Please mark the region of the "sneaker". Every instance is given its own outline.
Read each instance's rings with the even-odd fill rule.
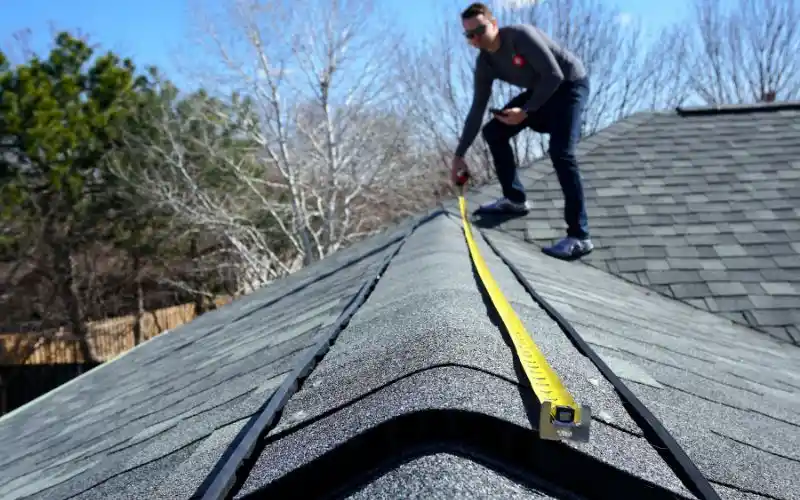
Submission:
[[[504,197],[492,202],[481,206],[475,210],[474,214],[527,214],[531,207],[530,204],[527,200],[524,202],[514,202]]]
[[[566,237],[550,247],[544,247],[542,250],[545,254],[565,260],[576,259],[588,254],[593,250],[594,246],[590,239],[580,239],[572,237]]]

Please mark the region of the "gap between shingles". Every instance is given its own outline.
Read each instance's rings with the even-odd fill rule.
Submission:
[[[738,377],[749,382],[754,384],[763,386],[770,389],[777,390],[789,393],[791,391],[796,390],[800,390],[800,386],[795,386],[791,384],[777,380],[771,381],[771,383],[784,385],[786,387],[778,387],[772,386],[760,381],[754,380],[739,373],[735,373],[725,369],[724,371],[729,374],[733,376]],[[788,386],[789,390],[786,390]]]
[[[593,325],[589,325],[584,321],[579,318],[571,318],[569,323],[595,328],[609,334],[650,346],[656,347],[679,355],[684,356],[708,363],[713,363],[714,361],[671,349],[660,344],[646,341],[639,338],[622,335]],[[622,323],[618,318],[604,314],[600,311],[594,310],[584,307],[579,303],[571,303],[558,296],[543,291],[542,294],[544,298],[550,302],[560,303],[609,320]],[[696,337],[692,340],[711,343],[723,347],[727,347],[726,343],[716,342],[706,338]],[[665,336],[674,338],[677,340],[684,340],[682,336],[650,329],[652,331]],[[715,352],[699,347],[697,349],[710,355],[719,356]],[[635,323],[631,325],[638,328],[648,328]],[[546,290],[551,287],[544,285],[542,290]],[[646,318],[636,318],[644,322]],[[517,267],[524,269],[522,265]],[[677,299],[669,299],[674,302]]]
[[[637,359],[641,359],[671,368],[691,373],[701,378],[735,389],[750,392],[758,396],[763,396],[765,395],[748,389],[743,389],[705,376],[684,368],[675,366],[665,362],[653,360],[621,348],[613,348],[587,340],[586,342],[594,346],[630,355]],[[722,402],[706,397],[694,393],[674,386],[659,379],[659,383],[676,391],[696,397],[710,402],[741,411],[754,413],[774,420],[780,422],[800,428],[800,425],[753,409],[743,408]]]
[[[648,285],[644,285],[627,277],[620,273],[616,273],[599,267],[592,261],[587,261],[581,260],[581,264],[599,271],[606,275],[617,278],[629,284],[634,285],[636,289],[649,295],[655,294],[675,303],[679,303],[685,306],[691,307],[694,311],[701,311],[710,314],[716,318],[728,322],[737,327],[751,330],[759,334],[765,335],[771,339],[776,340],[789,345],[798,346],[798,343],[784,340],[762,329],[757,325],[751,325],[741,311],[737,313],[741,315],[741,320],[735,320],[718,312],[712,311],[704,307],[700,307],[693,304],[687,300],[676,298]],[[501,234],[519,239],[506,231]],[[523,239],[522,242],[528,244],[530,243]],[[725,344],[718,343],[720,346]]]
[[[596,329],[606,334],[648,346],[657,348],[672,353],[701,361],[705,363],[719,363],[716,361],[702,358],[675,350],[660,344],[617,333],[595,325],[588,324],[583,320],[579,318],[574,318],[569,321],[575,325],[579,325],[585,328],[591,328]],[[646,359],[656,363],[692,373],[702,378],[724,385],[761,396],[766,396],[766,394],[757,390],[733,385],[725,382],[708,377],[702,374],[682,367],[678,367],[662,361],[648,358],[615,346],[615,350],[626,352],[638,358]],[[787,391],[784,388],[771,386],[767,384],[724,370],[728,374],[744,379],[754,384],[763,386],[771,389]],[[775,383],[780,383],[793,389],[800,389],[800,387],[796,387],[789,383],[775,381]],[[584,311],[604,317],[616,321],[620,321],[613,318],[584,309]],[[712,355],[721,356],[702,348],[697,349]],[[680,340],[680,337],[664,333],[658,332],[661,334],[673,337]],[[610,348],[602,344],[598,344],[587,340],[587,342],[607,348]],[[566,303],[571,307],[575,307],[581,309],[580,305],[576,306]],[[725,345],[720,342],[719,345]]]
[[[742,411],[747,411],[764,416],[771,419],[796,427],[800,427],[798,424],[752,409],[742,408],[721,402],[686,391],[663,382],[659,381],[662,385],[683,393],[691,395],[710,402]],[[644,359],[658,364],[690,373],[702,378],[733,389],[736,389],[751,393],[758,396],[765,396],[755,391],[734,386],[730,384],[716,380],[689,370],[666,363],[650,359],[620,348],[615,349],[633,356],[638,359]],[[575,322],[584,327],[587,326],[577,321]],[[587,343],[598,345],[590,342],[587,339]],[[661,346],[655,345],[657,347],[664,348]],[[706,359],[701,361],[708,362]],[[623,338],[629,338],[620,336]]]
[[[739,439],[730,436],[719,432],[713,429],[709,429],[709,431],[723,438],[736,442],[740,444],[774,456],[795,462],[800,463],[800,459],[791,457],[760,447]]]
[[[570,319],[570,323],[579,325],[585,328],[592,328],[600,331],[606,334],[621,338],[626,340],[661,349],[678,355],[683,356],[707,363],[715,363],[716,361],[696,356],[675,350],[657,343],[648,341],[631,336],[623,335],[595,325],[586,323],[586,321],[579,319]],[[599,315],[605,318],[622,323],[620,320],[603,315]],[[662,335],[673,337],[679,340],[683,340],[679,336],[667,334]],[[571,304],[566,304],[572,307],[576,307],[581,310],[580,306],[574,306]],[[584,311],[592,313],[592,311],[584,310]],[[701,350],[713,354],[709,351]]]
[[[612,320],[619,321],[616,317],[603,314],[602,310],[595,310],[582,306],[581,302],[574,304],[568,302],[560,297],[548,292],[547,290],[557,290],[557,288],[551,285],[545,284],[540,286],[542,295],[549,301],[564,303],[588,313]],[[655,332],[659,334],[678,339],[685,338],[678,335],[653,329],[648,326],[643,326],[637,323],[631,323],[639,328],[647,328],[651,331]],[[698,336],[695,340],[707,341],[725,347],[725,343],[717,342]],[[649,318],[627,315],[647,324]],[[606,305],[595,301],[601,308]],[[669,298],[673,302],[681,302],[676,299]],[[532,274],[536,274],[540,277],[536,272],[528,271]],[[710,354],[714,353],[706,351]]]
[[[623,347],[612,347],[587,339],[586,342],[591,345],[605,349],[610,349],[621,353],[625,353],[639,360],[643,360],[671,368],[690,373],[699,377],[725,386],[731,388],[751,393],[758,396],[765,396],[765,394],[754,390],[733,385],[707,376],[684,367],[680,367],[669,363],[639,354],[633,352]],[[676,354],[681,354],[658,345],[636,340],[625,336],[615,334],[606,330],[592,325],[591,328],[595,328],[608,334],[617,336],[633,342],[639,342],[646,345],[663,349]],[[585,328],[590,326],[574,320],[573,324],[577,324]],[[714,363],[714,362],[697,358],[697,359],[706,363]]]
[[[745,408],[722,402],[706,397],[690,392],[661,381],[658,382],[665,386],[679,392],[690,395],[694,397],[730,408],[741,411],[754,413],[778,422],[780,422],[791,426],[800,428],[800,424],[799,424],[764,413],[754,409]]]
[[[132,471],[149,464],[162,459],[171,454],[175,453],[193,445],[207,438],[211,434],[209,433],[178,448],[170,452],[169,454],[160,456],[137,465],[133,467],[130,467],[111,475],[100,481],[96,482],[90,486],[69,496],[65,497],[65,499],[69,499],[74,498],[121,475]],[[33,494],[40,494],[64,484],[77,476],[73,476],[55,484],[51,485],[44,489],[38,491]],[[79,473],[79,475],[92,470],[91,468]]]
[[[733,490],[763,498],[767,498],[775,500],[784,500],[783,498],[774,496],[769,494],[742,487],[728,483],[716,480],[709,479],[709,482],[716,485],[725,487]]]
[[[652,359],[627,350],[623,348],[615,348],[615,350],[625,353],[634,357],[638,360],[643,360],[674,369],[692,374],[698,377],[724,386],[728,388],[739,390],[750,393],[754,395],[764,397],[764,394],[753,390],[733,385],[729,383],[718,380],[683,367],[676,366],[666,362]],[[603,347],[607,347],[600,344],[594,344]],[[658,382],[662,383],[664,382],[660,381]]]
[[[109,456],[138,445],[149,443],[155,437],[176,428],[172,426],[156,434],[136,443],[127,443],[132,437],[120,443],[115,444],[103,449],[97,450],[87,454],[83,454],[73,458],[75,460],[86,460],[100,454],[105,453]],[[237,404],[251,395],[251,393],[259,388],[255,387],[229,400],[227,400],[205,409],[187,418],[190,419],[198,416],[216,409],[223,406]],[[129,472],[182,449],[186,446],[182,446],[166,455],[142,464],[115,474],[89,488],[93,488],[121,474]],[[249,418],[255,411],[233,422],[222,424],[209,433],[199,438],[201,440],[209,437],[212,433],[221,428],[241,420]],[[187,410],[190,411],[203,404],[199,404]],[[43,471],[55,467],[51,465],[44,468]],[[54,487],[64,483],[62,482],[52,486]],[[190,445],[197,441],[192,441]],[[113,450],[109,453],[106,453],[110,450]],[[115,449],[118,445],[120,447]]]

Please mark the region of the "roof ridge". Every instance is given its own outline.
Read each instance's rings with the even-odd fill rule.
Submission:
[[[311,345],[312,349],[303,355],[273,396],[265,400],[258,410],[248,418],[247,424],[242,428],[196,490],[194,495],[206,498],[225,498],[236,493],[241,489],[253,466],[253,453],[270,430],[277,424],[279,416],[288,400],[300,389],[307,378],[329,351],[341,333],[345,329],[356,312],[367,300],[392,261],[415,231],[433,219],[446,213],[442,210],[433,210],[413,219],[413,224],[406,228],[396,241],[395,248],[387,253],[376,272],[370,275],[363,281],[356,294],[351,297],[335,322],[327,328],[321,339]]]
[[[675,113],[683,117],[714,115],[731,114],[738,114],[776,112],[789,110],[800,111],[800,101],[783,101],[779,102],[763,102],[748,104],[721,104],[706,106],[697,106],[687,107],[679,106],[675,108]]]

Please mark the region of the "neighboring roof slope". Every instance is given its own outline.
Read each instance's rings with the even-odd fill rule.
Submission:
[[[397,248],[404,231],[410,227],[409,222],[349,248],[247,296],[147,342],[0,419],[0,499],[9,500],[16,498],[189,498],[247,420],[291,374],[294,367],[313,350],[315,342],[337,318],[365,281],[373,278],[384,258]]]
[[[590,227],[597,250],[584,259],[587,263],[696,306],[796,343],[800,343],[800,103],[737,108],[688,110],[680,113],[644,113],[632,116],[585,140],[578,155],[584,180]],[[523,171],[523,181],[535,208],[527,218],[507,223],[506,228],[542,246],[563,235],[562,194],[548,158]],[[482,194],[499,194],[495,186]],[[479,195],[470,197],[476,203],[485,199]]]
[[[588,357],[584,356],[480,236],[477,243],[495,279],[548,360],[577,400],[592,407],[592,435],[588,443],[538,441],[537,402],[472,268],[459,220],[453,214],[427,220],[399,244],[414,221],[334,256],[151,341],[0,420],[0,498],[190,498],[226,460],[253,446],[252,460],[244,461],[233,497],[308,498],[322,492],[352,498],[449,498],[498,496],[513,498],[694,498],[612,386]],[[659,296],[596,269],[546,258],[521,242],[500,233],[487,236],[575,326],[673,434],[724,499],[797,498],[800,487],[800,350],[711,314]],[[338,336],[329,341],[329,327],[377,275],[381,278]],[[267,434],[256,442],[242,436],[264,426]],[[319,352],[318,364],[308,365],[309,355]],[[398,249],[386,269],[381,266]]]
[[[723,498],[753,498],[744,492],[757,493],[774,498],[800,498],[800,349],[717,316],[669,299],[590,267],[558,261],[530,250],[525,244],[507,235],[491,232],[489,237],[514,266],[518,268],[539,295],[553,306],[592,347],[673,435]]]

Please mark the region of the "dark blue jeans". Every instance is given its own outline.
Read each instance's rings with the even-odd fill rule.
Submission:
[[[512,201],[524,202],[527,198],[519,178],[510,140],[525,128],[530,128],[537,132],[549,134],[550,138],[548,152],[561,187],[564,198],[564,218],[567,225],[567,235],[579,238],[589,238],[588,223],[581,177],[575,153],[580,137],[581,122],[590,91],[588,78],[572,82],[564,82],[543,106],[523,122],[515,126],[507,125],[494,118],[483,127],[482,134],[488,145],[492,154],[496,173],[505,197]],[[529,97],[532,92],[526,91],[512,99],[504,108],[520,107]]]

